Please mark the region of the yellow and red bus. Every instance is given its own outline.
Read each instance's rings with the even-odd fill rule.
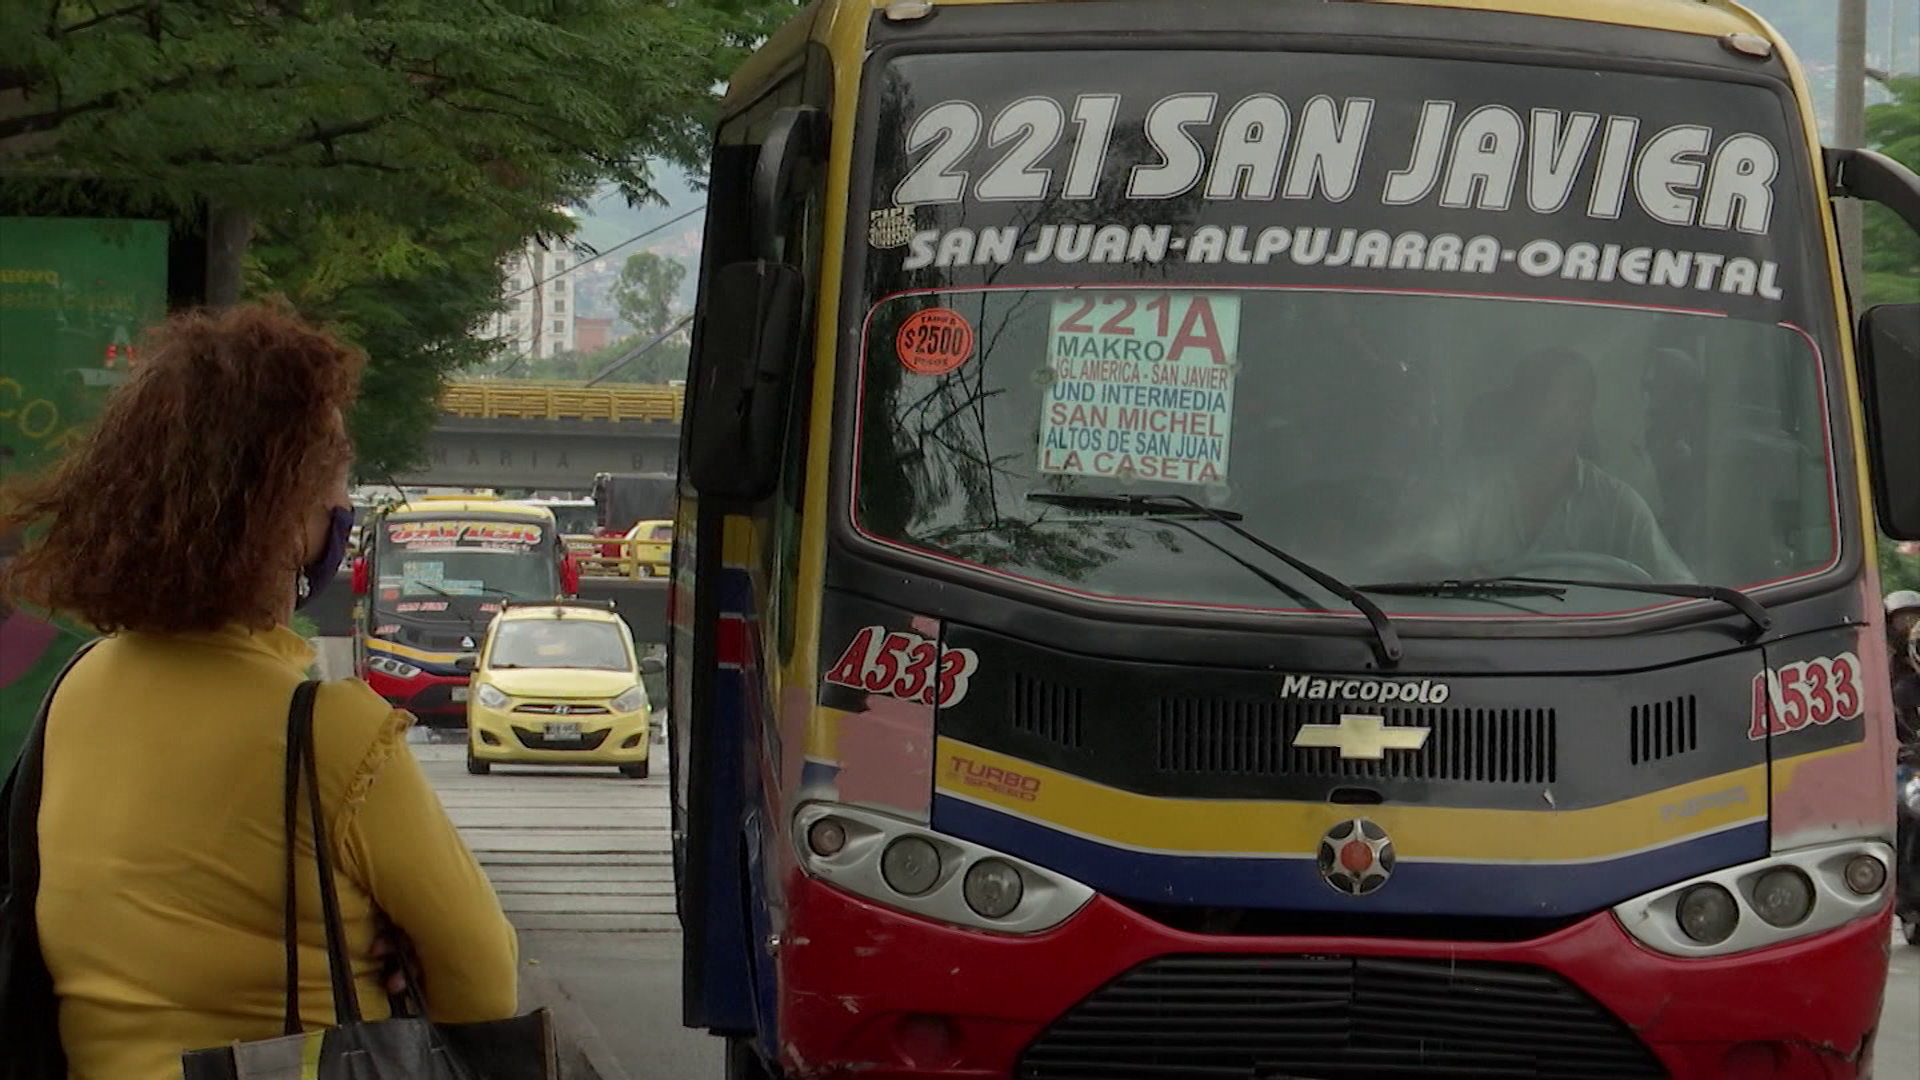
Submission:
[[[467,722],[471,662],[502,602],[547,600],[574,595],[578,587],[578,570],[548,507],[470,496],[428,497],[376,511],[362,528],[361,547],[352,564],[356,674],[396,707],[409,710],[429,729],[464,729]]]
[[[716,134],[672,570],[670,752],[686,1022],[728,1037],[731,1077],[1502,1078],[1867,1077],[1889,958],[1893,743],[1874,534],[1920,539],[1920,308],[1850,312],[1831,209],[1836,197],[1874,198],[1920,227],[1920,178],[1880,155],[1820,146],[1806,76],[1775,32],[1722,0],[1412,0],[1398,3],[828,0],[810,5],[735,75]]]

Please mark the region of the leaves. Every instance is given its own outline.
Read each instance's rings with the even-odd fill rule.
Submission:
[[[649,338],[668,329],[680,315],[675,309],[675,302],[687,272],[686,266],[677,260],[650,252],[641,252],[629,256],[623,265],[619,279],[610,292],[623,320]]]
[[[1864,232],[1864,262],[1867,276],[1863,299],[1867,305],[1920,301],[1920,235],[1884,207],[1869,205],[1866,209]],[[1889,77],[1884,81],[1895,100],[1867,108],[1866,125],[1869,145],[1920,172],[1920,76]]]
[[[261,211],[319,201],[413,205],[452,197],[522,219],[599,178],[612,179],[637,200],[651,196],[649,157],[697,164],[718,85],[756,39],[793,6],[781,0],[719,4],[652,3],[641,0],[356,0],[332,3],[294,0],[266,9],[229,0],[163,0],[121,9],[108,2],[63,4],[49,24],[14,2],[0,28],[19,58],[5,80],[24,92],[26,106],[0,118],[0,156],[12,172],[72,170],[133,182],[182,207],[204,197]]]
[[[257,225],[244,279],[250,295],[278,294],[367,350],[369,364],[353,426],[364,477],[412,465],[433,423],[443,378],[486,359],[494,347],[474,336],[498,306],[502,261],[533,238],[556,239],[572,228],[560,210],[610,181],[633,202],[655,198],[649,161],[702,166],[719,86],[752,46],[798,8],[796,0],[158,0],[53,0],[52,4],[1,3],[0,160],[11,204],[55,213],[88,211],[90,196],[75,174],[112,183],[136,209],[189,216],[209,205],[245,211]]]

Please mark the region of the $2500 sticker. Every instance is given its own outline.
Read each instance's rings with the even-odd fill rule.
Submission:
[[[883,626],[862,627],[824,677],[824,682],[903,700],[941,707],[953,706],[966,696],[970,677],[978,667],[978,656],[973,650],[962,648],[942,649],[937,643],[912,632],[889,631]]]

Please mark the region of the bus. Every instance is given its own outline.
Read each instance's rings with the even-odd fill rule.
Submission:
[[[806,8],[734,75],[715,132],[670,588],[670,783],[686,1024],[725,1036],[730,1077],[1469,1077],[1867,1077],[1889,961],[1893,738],[1874,545],[1920,535],[1920,307],[1881,306],[1852,318],[1831,200],[1873,199],[1920,228],[1920,178],[1881,154],[1819,145],[1806,75],[1767,24],[1729,1],[1637,0],[1196,3],[823,0]]]
[[[645,520],[663,520],[671,517],[675,501],[676,485],[675,475],[668,473],[603,473],[595,475],[590,495],[596,510],[595,536],[603,540],[600,553],[604,559],[631,560],[625,539],[636,523]]]
[[[470,673],[462,663],[474,657],[491,621],[503,602],[545,600],[573,596],[579,585],[575,560],[566,550],[551,511],[543,507],[470,496],[427,496],[371,512],[350,569],[355,597],[353,644],[356,674],[391,703],[414,714],[429,729],[464,729]]]
[[[554,514],[557,528],[562,536],[591,536],[597,526],[598,510],[590,498],[551,497],[531,497],[519,501],[544,507]]]

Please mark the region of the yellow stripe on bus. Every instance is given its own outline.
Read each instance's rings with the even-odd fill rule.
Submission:
[[[1621,857],[1763,819],[1768,809],[1767,767],[1756,765],[1598,807],[1556,811],[1549,802],[1550,787],[1541,787],[1538,811],[1395,805],[1358,806],[1316,802],[1165,798],[1127,792],[949,738],[939,739],[935,772],[936,793],[963,798],[1091,839],[1136,850],[1203,855],[1313,855],[1328,827],[1361,814],[1390,831],[1401,858],[1487,862],[1585,862]],[[1025,786],[1003,779],[1008,771],[1030,780]],[[981,773],[998,768],[1001,778]]]

